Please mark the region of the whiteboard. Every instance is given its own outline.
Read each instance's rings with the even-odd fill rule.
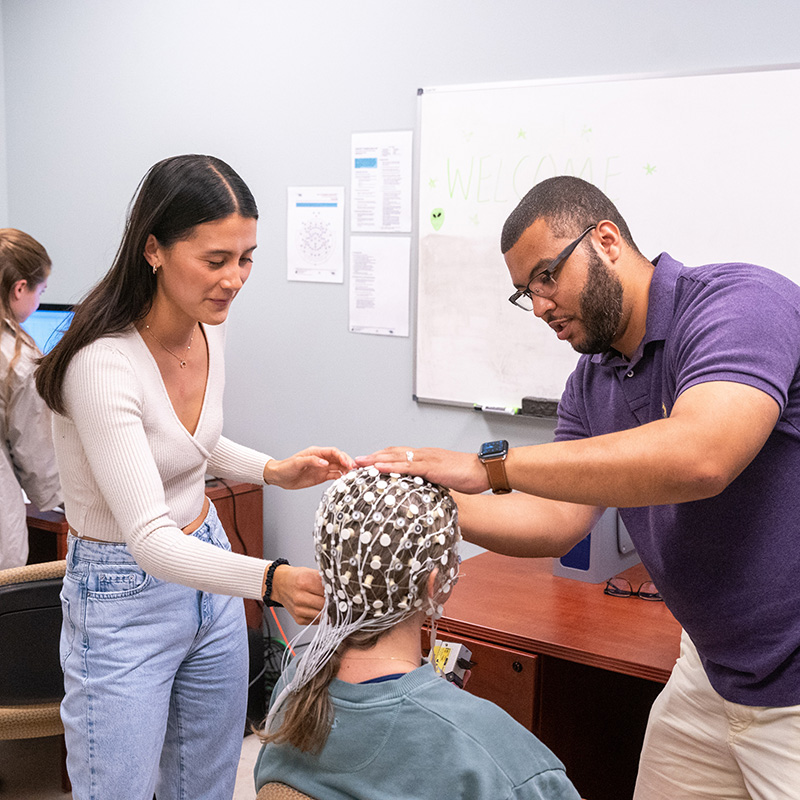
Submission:
[[[698,75],[640,76],[426,88],[418,91],[418,292],[415,393],[418,400],[484,406],[519,407],[526,396],[557,400],[579,356],[540,320],[513,307],[506,299],[514,290],[498,245],[503,222],[525,193],[540,180],[560,174],[576,175],[595,184],[616,203],[642,253],[651,260],[663,250],[688,265],[743,260],[771,267],[800,283],[800,258],[796,238],[800,217],[800,65]]]

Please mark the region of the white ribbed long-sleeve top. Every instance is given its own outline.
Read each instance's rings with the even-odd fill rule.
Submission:
[[[70,362],[63,386],[67,415],[54,415],[53,430],[67,519],[80,536],[127,544],[138,565],[155,577],[212,592],[260,599],[266,561],[221,550],[183,533],[180,529],[200,515],[204,500],[205,475],[260,484],[268,456],[223,438],[224,326],[203,326],[209,353],[208,377],[200,419],[192,435],[175,414],[157,364],[139,333],[132,327],[123,333],[99,339],[78,352]]]

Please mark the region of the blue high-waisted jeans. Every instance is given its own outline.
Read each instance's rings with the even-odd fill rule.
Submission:
[[[75,800],[153,800],[154,790],[160,800],[231,800],[245,725],[248,672],[247,638],[242,599],[206,593],[157,579],[144,572],[135,562],[126,545],[92,542],[70,536],[62,600],[64,616],[61,638],[61,656],[66,692],[61,711],[68,750],[67,763]],[[223,549],[231,548],[212,504],[205,521],[192,535]]]

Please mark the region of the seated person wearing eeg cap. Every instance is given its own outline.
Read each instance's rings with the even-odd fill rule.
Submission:
[[[579,797],[556,757],[527,730],[494,704],[473,696],[441,678],[432,664],[421,660],[421,627],[426,615],[432,617],[432,630],[459,572],[457,508],[446,489],[422,479],[380,474],[374,467],[349,472],[326,490],[315,519],[315,552],[325,590],[325,606],[308,648],[284,673],[275,690],[255,771],[257,789],[270,782],[281,782],[321,800],[352,798],[392,800],[438,797],[498,800],[502,798],[574,800]]]

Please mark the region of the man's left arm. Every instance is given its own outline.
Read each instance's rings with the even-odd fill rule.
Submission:
[[[746,384],[727,381],[712,381],[697,384],[684,391],[676,401],[668,418],[623,431],[589,438],[512,449],[507,459],[506,470],[512,488],[543,497],[590,505],[628,507],[678,503],[712,497],[724,490],[755,457],[771,433],[780,415],[779,405],[769,394]]]
[[[723,491],[755,457],[773,430],[781,412],[777,401],[760,389],[734,381],[709,381],[692,385],[677,398],[669,417],[622,431],[580,439],[510,449],[505,466],[510,488],[543,498],[598,507],[633,507],[687,502],[711,497]],[[383,471],[418,475],[464,493],[478,493],[490,488],[485,470],[476,455],[429,448],[414,449],[391,447],[356,460],[361,464],[373,464]]]

